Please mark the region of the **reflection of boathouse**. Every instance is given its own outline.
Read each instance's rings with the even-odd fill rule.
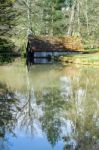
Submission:
[[[71,51],[74,51],[67,48],[63,45],[62,40],[59,39],[61,38],[49,37],[51,38],[47,37],[39,37],[41,38],[33,37],[29,37],[28,40],[27,50],[26,52],[27,56],[27,60],[31,62],[32,60],[32,63],[40,63],[42,59],[43,63],[46,62],[43,60],[48,60],[48,62],[50,61],[52,57],[57,57],[62,56],[66,54],[71,53]]]

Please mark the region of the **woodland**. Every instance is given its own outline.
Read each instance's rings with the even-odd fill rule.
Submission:
[[[33,37],[37,36],[38,37],[42,36],[57,37],[64,37],[75,40],[75,37],[79,37],[79,38],[82,43],[84,47],[84,49],[88,49],[90,51],[94,50],[92,49],[98,50],[99,48],[99,1],[97,0],[0,0],[0,52],[3,53],[8,56],[6,53],[10,52],[11,54],[13,53],[17,56],[19,51],[22,55],[25,51],[28,39],[28,35],[32,33]]]

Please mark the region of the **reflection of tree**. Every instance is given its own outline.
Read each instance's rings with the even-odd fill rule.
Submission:
[[[48,141],[54,146],[59,139],[60,139],[61,129],[61,121],[59,116],[58,116],[61,110],[61,108],[62,110],[65,104],[64,100],[61,95],[60,92],[60,90],[54,87],[50,88],[43,89],[42,93],[42,97],[40,96],[42,102],[43,99],[44,107],[44,114],[42,118],[41,117],[42,128],[43,130],[46,134]],[[41,101],[39,99],[39,98],[39,96],[37,100]]]
[[[25,94],[22,99],[23,99],[22,103],[21,104],[20,110],[18,114],[18,119],[20,126],[22,129],[24,128],[26,132],[31,133],[29,134],[33,135],[35,130],[36,133],[35,124],[36,123],[37,123],[39,119],[40,114],[41,116],[40,111],[41,111],[38,105],[37,104],[36,99],[34,94],[34,90],[33,88],[29,88]],[[19,99],[21,99],[21,96],[19,96]]]
[[[82,77],[78,77],[77,82],[72,82],[72,92],[73,94],[72,101],[70,101],[71,105],[71,108],[70,108],[66,111],[67,115],[68,113],[67,118],[73,122],[74,128],[73,132],[72,132],[68,138],[67,134],[64,138],[65,145],[64,149],[73,150],[73,146],[76,148],[74,149],[82,150],[86,150],[84,149],[91,150],[98,150],[99,148],[99,120],[98,122],[99,114],[99,108],[98,110],[99,102],[99,94],[97,94],[96,83],[91,76],[91,79],[88,72],[88,77],[86,72],[86,78],[81,76]],[[74,140],[75,142],[71,142],[71,140]],[[85,79],[84,81],[82,80]],[[76,142],[76,144],[74,143]],[[93,82],[90,82],[91,81]]]
[[[17,100],[16,102],[15,96],[11,91],[7,89],[6,85],[4,85],[0,83],[0,149],[2,149],[3,150],[5,142],[3,141],[6,141],[6,137],[7,133],[10,133],[14,135],[13,130],[15,126],[16,122],[16,111],[18,107]]]
[[[84,150],[84,149],[88,150],[93,149],[91,150],[96,150],[99,137],[99,108],[99,95],[97,92],[97,88],[99,88],[99,84],[98,77],[94,78],[90,77],[90,76],[89,72],[84,73],[86,74],[81,73],[73,77],[64,75],[60,77],[60,80],[58,80],[58,84],[54,84],[48,85],[48,87],[41,86],[38,88],[33,89],[31,85],[32,84],[29,84],[27,89],[24,93],[19,95],[18,99],[20,99],[20,107],[17,109],[19,110],[17,115],[19,124],[23,130],[26,129],[25,131],[29,132],[33,135],[35,134],[36,130],[40,129],[39,131],[43,130],[42,131],[46,136],[49,142],[54,146],[57,142],[58,141],[62,139],[64,140],[64,149],[72,150],[76,149],[80,150]],[[36,127],[35,125],[37,125],[37,129]]]
[[[47,137],[49,142],[53,145],[55,145],[57,141],[63,137],[65,145],[64,148],[65,150],[68,149],[72,150],[76,149],[81,150],[87,149],[85,150],[97,150],[97,144],[99,137],[99,104],[99,93],[97,93],[97,89],[99,89],[99,81],[97,75],[85,70],[85,72],[82,70],[80,73],[74,74],[71,76],[62,76],[60,79],[61,84],[56,87],[51,87],[53,86],[49,85],[50,87],[41,88],[41,89],[32,90],[32,88],[29,88],[28,93],[28,97],[25,97],[25,102],[23,106],[21,107],[21,111],[20,115],[22,118],[22,125],[27,126],[27,130],[30,130],[30,125],[32,130],[34,130],[34,125],[33,123],[35,119],[38,120],[39,123],[42,127],[43,132],[45,133]],[[71,131],[67,131],[70,129],[71,127]]]
[[[43,132],[45,133],[49,142],[53,145],[55,145],[57,141],[61,138],[61,121],[60,117],[61,111],[65,110],[63,109],[68,109],[69,105],[69,103],[68,102],[63,99],[65,98],[61,95],[61,91],[56,87],[53,87],[49,88],[45,88],[40,90],[36,90],[35,93],[33,88],[30,88],[27,92],[28,94],[23,97],[23,102],[21,101],[22,102],[19,113],[18,114],[18,118],[20,122],[21,128],[27,129],[25,130],[33,135],[35,130],[36,133],[35,125],[34,122],[39,123],[42,127]],[[21,96],[18,97],[21,98]]]

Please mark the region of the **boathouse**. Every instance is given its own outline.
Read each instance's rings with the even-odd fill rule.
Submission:
[[[33,63],[39,63],[41,62],[41,63],[50,62],[51,58],[56,57],[62,56],[68,54],[70,54],[74,52],[77,52],[82,49],[82,45],[80,40],[80,44],[77,37],[75,40],[75,38],[73,39],[69,37],[68,38],[60,37],[50,37],[46,36],[38,37],[29,36],[28,38],[28,42],[26,52],[27,60],[27,64],[28,62]],[[41,61],[42,60],[42,62]]]

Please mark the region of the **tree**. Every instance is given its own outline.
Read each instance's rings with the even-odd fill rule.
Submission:
[[[11,31],[14,24],[14,22],[15,12],[13,8],[14,0],[13,1],[11,0],[1,0],[0,3],[1,8],[0,11],[0,19],[1,23],[0,28],[0,36],[1,34],[0,38],[6,38],[11,35]]]
[[[92,1],[94,0],[42,0],[3,0],[0,1],[1,7],[0,14],[1,24],[0,29],[0,33],[3,37],[4,35],[8,36],[9,34],[10,38],[12,36],[11,40],[17,45],[22,45],[23,43],[27,43],[27,38],[29,34],[33,34],[33,36],[38,35],[36,36],[43,35],[48,35],[52,36],[61,35],[80,35],[84,40],[86,45],[87,41],[91,44],[91,47],[94,47],[94,45],[98,45],[99,38],[98,40],[99,27],[98,14],[99,9],[98,4],[98,0]]]
[[[43,12],[43,16],[42,20],[44,24],[45,28],[45,31],[44,29],[43,34],[48,35],[52,35],[50,36],[57,35],[61,35],[63,33],[64,23],[63,18],[62,7],[64,3],[64,0],[60,1],[61,0],[53,0],[55,1],[51,0],[45,0],[43,3],[42,7],[43,11],[41,12]]]
[[[14,137],[15,135],[15,134],[13,130],[14,130],[16,123],[17,120],[16,119],[17,110],[18,106],[18,101],[15,97],[15,94],[10,90],[9,90],[5,84],[0,83],[0,149],[6,149],[6,146],[8,146],[7,139],[6,135],[9,134],[13,135]]]
[[[12,53],[14,45],[11,41],[12,29],[15,25],[14,19],[16,14],[15,13],[13,6],[14,2],[14,0],[1,0],[0,3],[1,8],[0,9],[0,24],[1,22],[0,27],[0,54],[1,52],[0,57],[0,62],[6,62],[4,61],[8,62],[12,60],[12,59],[13,58],[9,57],[10,53]]]

